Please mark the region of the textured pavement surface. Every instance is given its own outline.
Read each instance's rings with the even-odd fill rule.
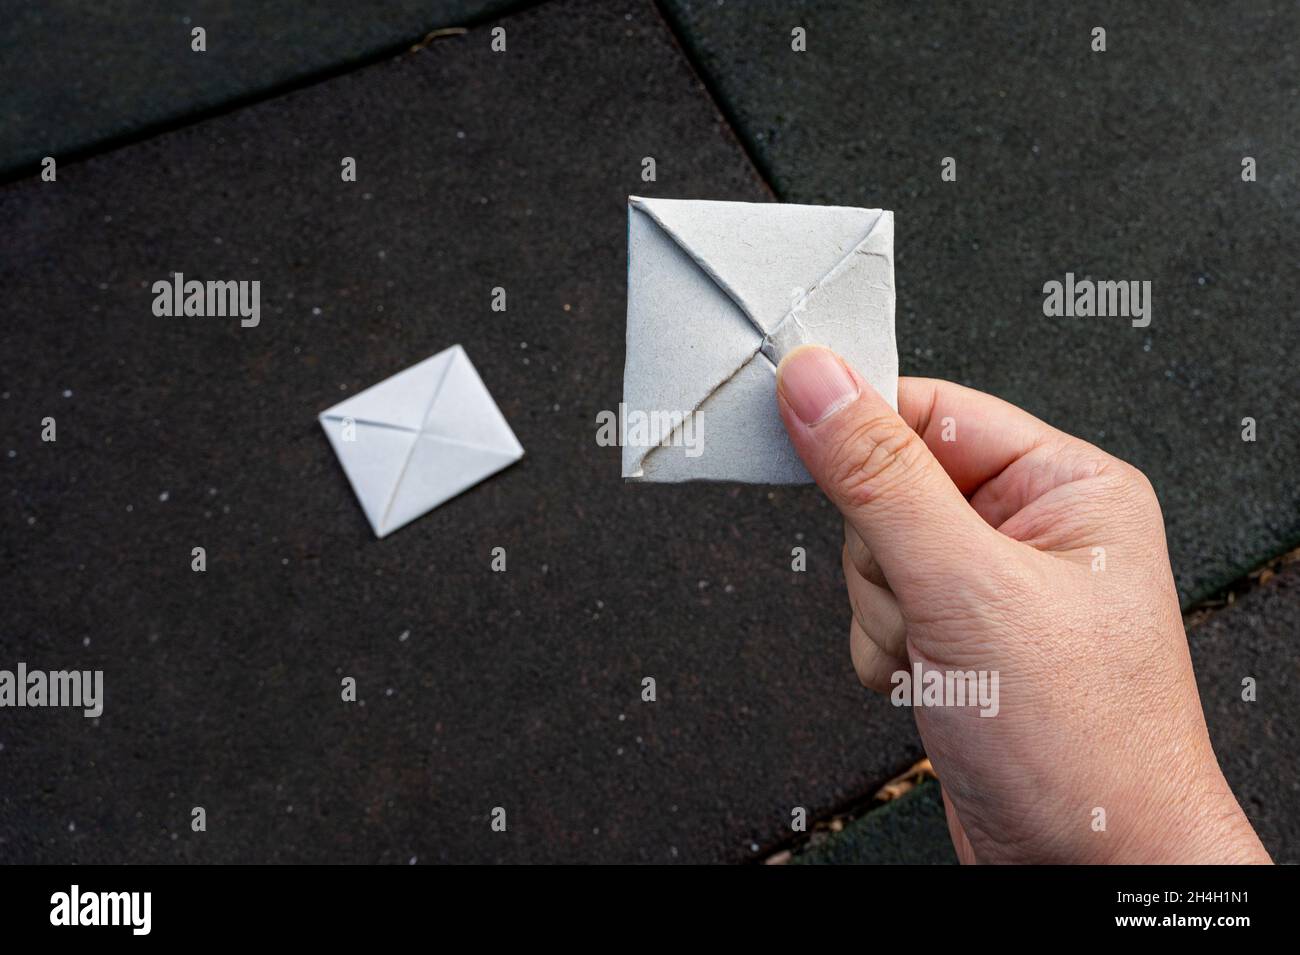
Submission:
[[[839,572],[840,523],[814,488],[624,485],[617,449],[596,446],[595,414],[621,400],[627,193],[765,200],[767,193],[647,3],[559,2],[509,18],[509,53],[491,54],[485,30],[62,169],[55,185],[28,180],[0,190],[0,282],[9,316],[0,357],[0,565],[6,597],[5,659],[32,667],[105,669],[107,704],[97,722],[65,710],[9,710],[0,729],[6,786],[0,798],[0,852],[13,861],[747,860],[788,831],[791,806],[832,807],[908,767],[920,753],[909,716],[859,688],[847,654],[847,608]],[[382,541],[375,541],[315,417],[341,398],[456,342],[463,344],[527,452],[522,462]],[[192,278],[261,280],[262,324],[245,330],[234,318],[155,318],[150,285],[175,269]],[[340,702],[342,677],[356,678],[364,705]],[[642,156],[658,158],[658,184],[640,182]],[[359,182],[340,181],[343,155],[357,157]],[[39,441],[43,417],[57,418],[57,444]],[[808,548],[808,572],[791,571],[792,547]],[[189,831],[192,807],[206,808],[208,832]],[[190,571],[192,547],[207,548],[207,573]],[[507,548],[507,573],[489,570],[495,546]],[[494,806],[507,809],[508,832],[490,831]],[[507,312],[489,310],[496,285],[508,289]],[[657,680],[658,702],[640,702],[644,677]]]
[[[912,790],[853,821],[842,830],[810,845],[790,860],[792,864],[832,865],[837,864],[957,864],[957,859],[948,832],[940,788],[937,782],[927,781]]]
[[[108,0],[92,4],[68,0],[43,0],[39,3],[0,1],[0,62],[9,81],[0,97],[0,178],[52,154],[57,158],[167,123],[188,119],[199,111],[219,108],[396,50],[436,28],[473,22],[526,4],[504,0],[316,0],[308,6],[228,0],[193,0],[184,4],[139,0]],[[206,30],[206,52],[192,50],[192,30]]]
[[[1300,864],[1300,702],[1300,563],[1293,563],[1254,591],[1190,631],[1190,644],[1211,737],[1229,783],[1276,863]],[[1243,682],[1248,677],[1256,683],[1256,701],[1245,702]]]
[[[782,200],[890,208],[895,211],[900,373],[950,378],[993,392],[1141,467],[1153,479],[1164,508],[1176,576],[1185,604],[1197,600],[1300,541],[1300,431],[1294,363],[1281,358],[1300,350],[1294,275],[1300,227],[1294,204],[1300,180],[1300,6],[1281,0],[1212,5],[1165,2],[1068,5],[1005,0],[958,12],[940,1],[876,5],[847,0],[733,2],[665,0],[687,45]],[[1152,281],[1151,326],[1137,329],[1123,318],[1046,318],[1042,285],[1069,272],[1080,278]],[[1092,27],[1107,28],[1107,53],[1090,51]],[[1257,159],[1257,182],[1241,181],[1242,156]],[[1241,441],[1242,418],[1257,420],[1258,442]],[[957,182],[940,181],[942,158],[956,159]],[[807,30],[807,52],[791,50],[791,30]]]
[[[1228,782],[1275,862],[1300,865],[1300,771],[1295,760],[1300,744],[1300,564],[1292,563],[1238,601],[1189,629],[1189,643],[1211,738]],[[848,824],[843,830],[795,854],[796,863],[923,863],[955,861],[938,787],[930,782]],[[1243,679],[1255,680],[1255,701],[1243,699]]]

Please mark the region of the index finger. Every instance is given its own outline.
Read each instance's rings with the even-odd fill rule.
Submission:
[[[922,439],[961,492],[968,497],[981,486],[996,477],[1011,464],[1039,445],[1063,439],[1065,435],[1027,412],[999,398],[949,381],[928,378],[900,377],[898,381],[898,413]]]

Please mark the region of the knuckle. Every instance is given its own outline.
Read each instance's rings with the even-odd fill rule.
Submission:
[[[1044,582],[1028,567],[1018,561],[1003,560],[988,568],[987,575],[982,581],[986,604],[1011,614],[1022,613],[1035,603],[1039,594],[1043,593]]]
[[[1132,486],[1139,500],[1149,503],[1155,503],[1158,498],[1153,484],[1145,473],[1132,465],[1128,465],[1127,468]]]
[[[1153,484],[1143,471],[1126,462],[1118,460],[1105,472],[1111,479],[1110,492],[1119,509],[1136,521],[1146,523],[1154,520],[1163,523],[1159,499]]]
[[[880,495],[886,488],[904,479],[919,468],[924,459],[925,449],[921,438],[899,418],[873,417],[854,423],[843,435],[828,460],[827,471],[833,487],[849,504],[864,504]]]
[[[1114,491],[1136,500],[1156,498],[1154,487],[1144,471],[1120,459],[1108,456],[1098,467],[1097,474],[1104,478],[1108,478]]]

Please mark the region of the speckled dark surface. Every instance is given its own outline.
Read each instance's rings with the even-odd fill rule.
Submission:
[[[895,210],[900,373],[950,378],[1000,395],[1144,468],[1161,494],[1180,594],[1191,603],[1300,541],[1300,418],[1293,413],[1300,332],[1295,296],[1300,169],[1300,5],[1282,0],[1218,4],[1100,2],[1076,5],[1007,0],[960,10],[941,2],[869,4],[855,0],[665,0],[700,67],[737,122],[782,200],[885,207]],[[1134,328],[1123,318],[1045,318],[1042,285],[1068,272],[1097,279],[1152,281],[1154,311],[1149,328]],[[1240,180],[1242,156],[1257,159],[1257,182]],[[1089,49],[1095,25],[1107,29],[1107,53]],[[942,158],[957,159],[957,182],[940,181]],[[1259,441],[1243,443],[1241,420],[1257,419]],[[807,30],[807,52],[791,52],[791,29]]]
[[[832,807],[908,766],[919,753],[910,716],[858,687],[847,653],[848,608],[839,571],[840,521],[814,488],[624,485],[617,450],[595,444],[595,414],[621,400],[627,193],[764,200],[767,194],[650,6],[633,1],[552,3],[508,20],[509,53],[492,54],[484,31],[63,169],[56,185],[29,180],[0,190],[0,279],[7,315],[0,359],[0,542],[6,666],[105,669],[107,704],[98,722],[66,710],[9,710],[0,723],[0,792],[0,854],[10,861],[650,861],[751,859],[786,831],[791,806]],[[337,400],[457,341],[463,344],[528,453],[520,463],[382,541],[375,541],[314,416]],[[176,269],[191,277],[262,281],[261,326],[242,330],[234,318],[155,318],[149,285]],[[364,705],[340,702],[342,677],[356,677]],[[340,182],[339,158],[357,157],[359,182]],[[658,158],[658,184],[640,182],[642,156]],[[41,419],[56,416],[58,443],[41,444]],[[791,572],[792,547],[808,548],[808,572]],[[507,573],[489,570],[494,546],[508,548]],[[207,809],[208,832],[189,831],[193,806]],[[508,289],[508,311],[489,310],[492,287]],[[207,548],[207,573],[190,571],[192,547]],[[492,807],[506,807],[508,832],[490,831]],[[640,702],[645,676],[657,680],[658,702]]]
[[[1232,788],[1276,863],[1300,864],[1300,694],[1300,564],[1292,564],[1238,602],[1191,630],[1189,637],[1202,701],[1214,746]],[[1245,678],[1255,680],[1255,701],[1243,700]]]
[[[182,4],[152,0],[104,0],[91,4],[70,0],[43,0],[38,4],[11,0],[0,5],[0,57],[6,79],[0,98],[0,177],[8,176],[48,155],[59,158],[190,118],[197,112],[219,109],[410,45],[431,30],[471,22],[528,5],[518,0],[314,0],[309,6],[241,0],[189,0]],[[192,50],[192,31],[201,26],[206,32],[206,53]]]

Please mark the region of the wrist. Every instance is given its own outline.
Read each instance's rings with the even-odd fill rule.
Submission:
[[[1109,864],[1271,864],[1271,860],[1217,766],[1182,785],[1150,786],[1129,812],[1114,820],[1113,837],[1102,840],[1088,861]]]

